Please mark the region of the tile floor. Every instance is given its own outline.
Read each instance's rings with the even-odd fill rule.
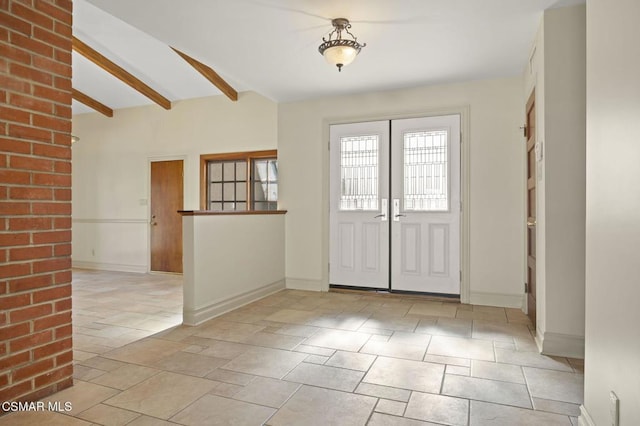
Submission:
[[[75,386],[50,397],[50,401],[72,402],[73,410],[64,414],[51,412],[15,413],[0,417],[0,425],[256,425],[567,425],[576,425],[583,393],[583,361],[538,355],[527,318],[519,310],[429,301],[419,298],[347,293],[320,293],[285,290],[193,328],[181,325],[181,276],[97,272],[74,270],[74,330]]]

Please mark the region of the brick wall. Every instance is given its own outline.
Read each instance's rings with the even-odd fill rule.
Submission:
[[[37,399],[72,385],[71,266],[71,41],[72,0],[0,0],[0,401]]]

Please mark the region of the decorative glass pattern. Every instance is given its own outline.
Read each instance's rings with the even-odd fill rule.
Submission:
[[[351,137],[341,137],[340,142],[341,191],[340,210],[379,210],[379,205],[378,193],[379,189],[378,171],[379,153],[379,141],[377,135],[362,135]]]
[[[419,211],[447,211],[449,207],[448,156],[448,132],[444,130],[424,131],[408,132],[404,134],[404,174],[403,178],[404,210]]]

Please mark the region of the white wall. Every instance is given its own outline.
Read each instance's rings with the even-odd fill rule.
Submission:
[[[277,104],[252,92],[240,93],[238,102],[232,102],[224,96],[219,96],[175,102],[171,110],[167,111],[156,105],[114,111],[114,118],[108,118],[97,113],[77,115],[73,119],[73,134],[81,138],[73,147],[73,262],[77,265],[101,268],[144,272],[148,270],[148,237],[149,159],[184,158],[185,209],[199,210],[199,154],[272,149],[277,148]]]
[[[536,94],[536,143],[542,147],[542,158],[537,165],[537,248],[536,253],[537,281],[537,339],[542,352],[549,354],[578,357],[584,355],[585,184],[586,120],[586,30],[585,5],[546,10],[532,50],[533,57],[525,74],[525,91],[527,98],[535,86]]]
[[[281,180],[280,191],[280,207],[288,210],[286,225],[286,265],[287,287],[321,289],[326,287],[328,278],[328,127],[330,123],[394,117],[449,110],[456,107],[469,106],[468,124],[470,149],[470,270],[471,300],[521,306],[523,292],[524,266],[522,255],[524,244],[524,210],[523,199],[524,177],[524,139],[521,132],[524,103],[521,77],[441,86],[425,87],[280,104],[278,109],[279,163]]]
[[[614,390],[620,399],[620,426],[632,426],[640,423],[640,310],[638,304],[640,289],[638,274],[640,230],[640,198],[638,189],[640,148],[640,56],[638,52],[640,4],[637,0],[589,0],[587,7],[587,155],[586,320],[585,403],[586,413],[582,419],[583,424],[609,425],[609,391]]]
[[[184,254],[184,290],[183,323],[190,325],[196,325],[216,316],[284,288],[284,251],[284,230],[285,216],[281,214],[239,215],[218,215],[190,216],[183,216]]]
[[[584,4],[573,7],[545,10],[545,91],[545,128],[546,230],[546,293],[545,298],[546,308],[545,353],[579,357],[583,356],[585,277],[585,198],[586,126],[586,9]],[[558,339],[570,340],[574,342],[557,345]]]

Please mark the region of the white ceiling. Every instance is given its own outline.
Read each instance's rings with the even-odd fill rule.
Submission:
[[[222,94],[167,46],[172,46],[210,66],[238,91],[253,90],[276,101],[287,101],[341,94],[516,75],[523,71],[542,13],[545,9],[580,3],[584,0],[309,0],[115,0],[75,0],[73,34],[140,79],[172,101]],[[73,58],[73,87],[114,109],[153,103],[75,52]],[[331,28],[330,20],[336,17],[347,17],[352,23],[352,31],[365,46],[356,61],[340,72],[326,63],[316,49]],[[88,108],[74,101],[74,113],[90,112]]]

